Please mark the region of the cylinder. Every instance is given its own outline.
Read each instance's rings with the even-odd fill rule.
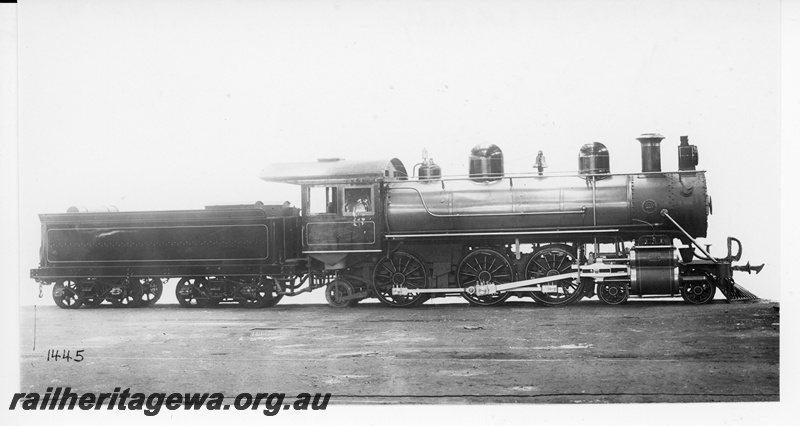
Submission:
[[[504,163],[502,150],[494,144],[488,145],[478,145],[473,148],[470,153],[469,170],[469,174],[471,178],[476,181],[488,181],[498,179],[504,176]]]
[[[679,277],[677,248],[669,246],[637,246],[632,248],[630,252],[631,280],[631,294],[636,296],[651,295],[676,295],[679,291]]]
[[[579,174],[603,174],[610,173],[610,159],[608,151],[605,145],[599,142],[594,142],[589,144],[585,144],[580,150],[579,157]]]
[[[698,163],[698,155],[697,146],[688,144],[688,136],[681,136],[680,139],[681,143],[678,148],[678,156],[679,154],[678,162],[680,171],[692,171],[696,170],[696,166]]]
[[[642,173],[655,172],[661,172],[660,147],[660,143],[665,138],[661,135],[656,133],[649,133],[647,134],[643,134],[637,138],[641,144],[642,168]]]

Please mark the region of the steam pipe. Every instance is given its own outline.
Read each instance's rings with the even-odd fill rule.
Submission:
[[[713,257],[686,231],[669,215],[667,209],[662,209],[660,214],[665,217],[669,220],[690,240],[707,258],[715,263],[719,263],[719,261]]]

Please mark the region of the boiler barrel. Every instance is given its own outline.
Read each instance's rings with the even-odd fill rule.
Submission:
[[[667,173],[657,176],[635,175],[611,175],[596,181],[594,190],[591,180],[577,176],[507,177],[488,183],[469,180],[445,180],[435,184],[408,181],[391,183],[387,187],[386,209],[390,234],[437,234],[480,233],[589,231],[616,228],[623,234],[627,231],[637,234],[652,232],[652,228],[640,220],[662,227],[668,232],[676,229],[660,215],[660,209],[667,208],[673,216],[680,216],[682,223],[695,236],[705,236],[707,223],[705,178],[700,171],[690,176]]]

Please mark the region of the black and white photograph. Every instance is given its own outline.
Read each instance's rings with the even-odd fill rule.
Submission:
[[[2,403],[10,424],[186,423],[399,424],[455,422],[469,424],[792,424],[791,399],[797,396],[797,343],[791,271],[795,231],[791,172],[797,161],[788,131],[797,131],[793,43],[797,35],[797,1],[602,0],[166,1],[33,0],[0,4],[0,122],[5,292]]]

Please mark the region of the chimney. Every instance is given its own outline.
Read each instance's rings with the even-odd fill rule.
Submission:
[[[656,133],[646,133],[637,138],[641,143],[642,165],[642,173],[655,172],[661,172],[660,143],[665,138],[661,135]]]

